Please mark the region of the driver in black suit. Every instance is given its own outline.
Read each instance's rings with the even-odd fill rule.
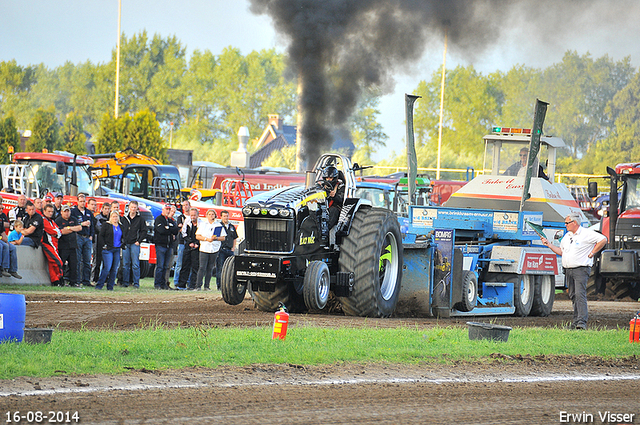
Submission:
[[[337,224],[343,203],[345,191],[345,184],[340,178],[340,173],[335,166],[329,166],[324,169],[322,185],[327,194],[327,201],[329,217],[328,228],[330,229]]]

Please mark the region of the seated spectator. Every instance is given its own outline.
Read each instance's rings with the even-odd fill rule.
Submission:
[[[24,227],[23,224],[22,220],[19,219],[14,222],[14,230],[13,230],[9,233],[8,238],[9,243],[13,244],[14,245],[21,245],[24,238],[24,235],[21,233]]]
[[[1,268],[0,273],[4,276],[12,276],[21,280],[22,277],[17,274],[17,255],[15,245],[10,243],[5,232],[10,226],[9,220],[2,207],[3,201],[2,197],[0,195],[0,234]]]
[[[25,208],[26,213],[23,220],[24,227],[22,233],[25,237],[23,240],[22,244],[36,248],[40,246],[42,242],[42,238],[44,231],[43,217],[39,214],[36,211],[35,205],[31,201],[27,201]]]
[[[28,200],[24,194],[18,195],[17,206],[10,210],[9,215],[9,219],[12,224],[17,218],[23,220],[26,215],[26,204]]]

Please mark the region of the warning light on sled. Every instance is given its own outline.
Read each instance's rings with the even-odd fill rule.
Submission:
[[[531,134],[532,130],[531,129],[523,128],[513,128],[509,127],[493,126],[491,130],[492,133],[507,134]]]

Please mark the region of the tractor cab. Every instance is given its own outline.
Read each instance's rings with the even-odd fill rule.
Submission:
[[[483,172],[452,194],[444,207],[518,211],[526,184],[526,165],[531,164],[531,177],[528,188],[529,197],[525,202],[524,211],[543,211],[543,224],[547,227],[555,227],[563,231],[563,218],[573,212],[580,214],[584,225],[590,224],[567,187],[561,183],[555,183],[556,153],[558,149],[565,146],[563,140],[557,137],[541,136],[540,141],[540,148],[533,162],[529,158],[529,147],[531,143],[531,129],[494,127],[492,133],[484,136],[485,150]],[[546,168],[540,165],[545,164]]]
[[[357,164],[352,164],[351,160],[347,157],[339,154],[324,154],[317,161],[313,171],[308,172],[307,187],[309,187],[309,174],[311,177],[311,185],[323,183],[323,172],[329,167],[335,167],[338,171],[338,180],[341,180],[345,186],[345,198],[355,198],[356,183],[354,170],[360,169]]]

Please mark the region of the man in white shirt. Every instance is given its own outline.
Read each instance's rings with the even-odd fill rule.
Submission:
[[[542,243],[558,255],[562,256],[562,264],[565,274],[565,279],[568,290],[568,295],[572,302],[574,311],[573,318],[573,328],[581,330],[587,329],[588,312],[586,288],[593,262],[593,257],[607,244],[607,238],[598,232],[580,226],[581,215],[575,212],[570,214],[564,219],[567,232],[562,239],[559,247],[552,244],[545,238],[541,238]]]
[[[200,224],[196,232],[196,237],[200,242],[199,267],[197,278],[197,289],[210,290],[210,282],[216,262],[216,258],[222,242],[226,237],[226,233],[223,226],[215,221],[216,215],[215,209],[209,209],[206,215],[207,220]],[[203,277],[204,279],[204,288],[203,285]]]

